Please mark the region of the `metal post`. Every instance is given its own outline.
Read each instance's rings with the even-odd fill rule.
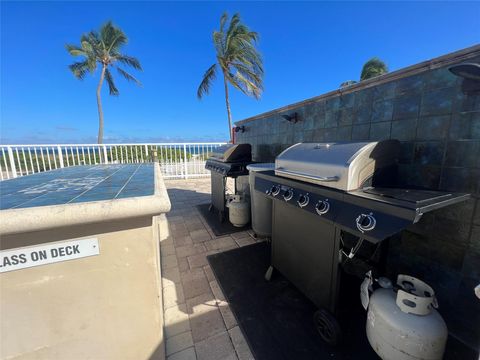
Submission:
[[[62,151],[60,146],[57,146],[58,154],[59,154],[59,158],[60,168],[63,168],[64,166]],[[68,158],[68,153],[67,156]],[[55,154],[54,155],[55,157]]]
[[[183,145],[184,153],[184,177],[186,180],[188,176],[187,169],[187,163],[186,148],[186,144]]]
[[[12,175],[13,178],[15,178],[17,177],[17,173],[16,169],[15,162],[12,149],[11,147],[7,147],[7,150],[9,158]]]
[[[105,162],[105,164],[108,164],[107,151],[106,147],[107,146],[103,145],[103,150]]]

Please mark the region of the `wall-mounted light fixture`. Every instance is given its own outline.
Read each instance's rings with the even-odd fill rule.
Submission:
[[[476,63],[460,63],[449,67],[449,71],[455,75],[463,78],[462,87],[462,91],[467,94],[475,93],[480,92],[480,64]]]
[[[286,113],[285,115],[281,115],[284,119],[290,122],[295,124],[296,123],[300,121],[297,111],[293,113],[288,115]]]
[[[242,133],[246,132],[245,131],[245,126],[236,126],[234,129],[235,133],[241,132]]]

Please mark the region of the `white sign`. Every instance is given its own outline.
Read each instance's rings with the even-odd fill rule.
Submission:
[[[58,243],[47,244],[31,247],[0,251],[0,273],[6,272],[53,263],[97,255],[99,254],[98,238],[89,238],[87,239],[76,240]]]

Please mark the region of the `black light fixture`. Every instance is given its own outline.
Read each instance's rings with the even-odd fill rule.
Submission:
[[[449,69],[452,73],[456,75],[464,78],[469,79],[480,81],[480,64],[476,63],[460,63],[462,64],[457,64],[450,67]]]
[[[236,126],[234,129],[235,133],[241,132],[242,133],[246,132],[245,131],[245,126]]]
[[[280,115],[283,116],[281,117],[288,121],[295,124],[296,123],[300,121],[299,117],[297,112],[295,112],[291,114]]]
[[[480,64],[476,63],[460,63],[449,67],[449,71],[455,75],[463,78],[462,87],[462,91],[467,94],[475,93],[480,92]]]

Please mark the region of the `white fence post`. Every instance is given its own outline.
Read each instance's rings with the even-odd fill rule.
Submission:
[[[186,180],[188,176],[187,163],[186,146],[186,144],[183,145],[184,155],[184,177]]]
[[[64,166],[62,151],[61,146],[57,146],[58,156],[59,154],[59,160],[60,168],[63,168]],[[68,153],[66,155],[68,158]],[[54,155],[55,157],[55,154]]]
[[[9,146],[8,145],[7,150],[9,158],[11,171],[12,173],[12,177],[15,178],[17,177],[17,174],[15,162],[12,148]]]
[[[104,144],[103,146],[104,162],[106,164],[108,164],[107,151],[106,147]]]

